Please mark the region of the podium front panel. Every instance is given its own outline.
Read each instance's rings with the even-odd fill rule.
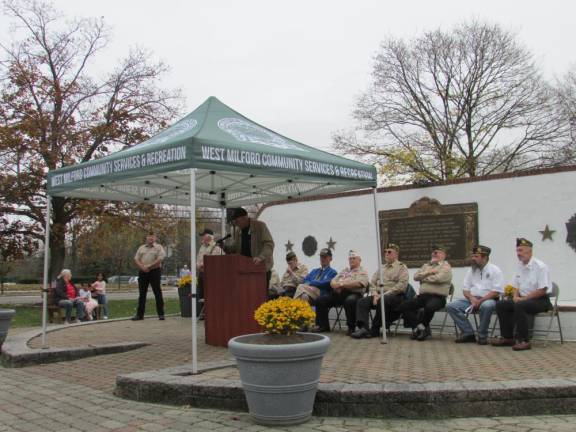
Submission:
[[[257,265],[253,263],[252,259],[239,255],[228,255],[224,256],[206,256],[204,263],[205,326],[206,342],[211,345],[226,347],[229,339],[233,337],[245,334],[262,332],[254,318],[254,312],[267,298],[267,289],[266,270],[263,264]]]

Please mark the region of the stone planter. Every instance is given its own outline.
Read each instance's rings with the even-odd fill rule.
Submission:
[[[290,425],[302,423],[308,420],[312,413],[323,357],[329,346],[330,340],[326,335],[307,333],[300,333],[291,336],[256,334],[244,335],[229,339],[228,349],[236,358],[251,417],[258,423],[266,425]]]
[[[12,318],[15,313],[15,310],[9,309],[0,309],[0,348],[6,338],[11,322]]]

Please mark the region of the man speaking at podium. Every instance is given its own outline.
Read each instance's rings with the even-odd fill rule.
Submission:
[[[248,217],[246,210],[242,208],[237,208],[233,210],[231,221],[238,228],[235,232],[233,238],[233,244],[230,249],[230,253],[238,253],[247,257],[251,257],[255,264],[264,263],[266,270],[266,287],[270,279],[273,262],[274,241],[265,223]]]

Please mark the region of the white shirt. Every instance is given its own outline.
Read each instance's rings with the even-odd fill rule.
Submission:
[[[463,290],[468,291],[475,297],[483,297],[490,292],[495,291],[503,294],[503,277],[502,272],[499,267],[489,262],[481,269],[476,269],[470,268],[465,276],[463,284]]]
[[[521,262],[518,263],[517,273],[514,277],[512,285],[519,290],[521,295],[525,296],[529,293],[538,289],[547,288],[547,293],[550,293],[552,289],[552,285],[549,274],[548,266],[540,260],[534,257],[532,257],[526,266]]]

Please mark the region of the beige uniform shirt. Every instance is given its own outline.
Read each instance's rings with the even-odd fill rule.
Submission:
[[[198,251],[197,256],[196,267],[198,271],[201,271],[203,266],[203,260],[205,255],[224,255],[224,253],[220,247],[215,244],[217,243],[213,241],[207,245],[202,242]]]
[[[292,271],[292,273],[287,269],[284,274],[281,281],[281,287],[296,287],[303,282],[304,278],[308,275],[309,272],[307,268],[304,264],[299,263],[295,270]]]
[[[388,295],[404,294],[407,288],[409,277],[408,269],[405,264],[397,260],[390,264],[387,263],[382,265],[383,275],[384,280],[383,285],[383,291]],[[370,284],[370,295],[380,294],[380,289],[379,285],[380,279],[380,272],[376,271],[372,277]]]
[[[452,278],[452,273],[450,264],[446,261],[441,261],[436,263],[426,263],[414,274],[414,280],[420,281],[419,294],[427,293],[448,296],[449,294]],[[433,269],[437,269],[437,273],[428,273]]]
[[[333,284],[337,284],[340,282],[346,283],[351,282],[359,282],[363,285],[361,287],[347,290],[353,292],[364,293],[365,289],[369,284],[369,279],[368,274],[361,266],[355,269],[346,268],[337,274],[337,275],[332,281]]]
[[[160,258],[161,262],[165,257],[165,252],[163,247],[159,243],[154,243],[151,247],[145,244],[139,247],[136,253],[134,258],[145,266],[149,267]],[[158,265],[154,268],[158,268],[162,265]]]

